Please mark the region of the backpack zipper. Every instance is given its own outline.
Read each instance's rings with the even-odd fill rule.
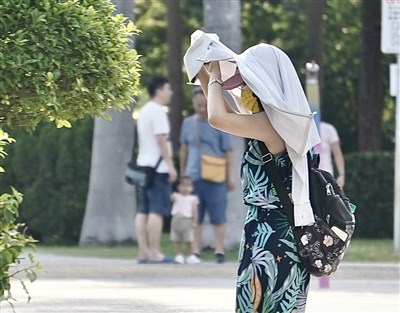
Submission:
[[[326,186],[326,194],[329,196],[333,195],[332,194],[331,190],[332,186],[331,183],[327,183]]]
[[[326,221],[329,226],[330,219],[330,216],[329,213],[326,217]]]

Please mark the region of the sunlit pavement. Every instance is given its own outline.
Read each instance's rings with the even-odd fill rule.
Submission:
[[[135,261],[68,257],[41,254],[36,257],[43,264],[44,268],[36,282],[28,285],[32,300],[27,304],[25,294],[17,281],[13,285],[13,296],[19,300],[14,305],[17,313],[75,312],[144,313],[198,313],[202,312],[215,313],[234,313],[235,281],[236,263],[221,264],[205,263],[198,265],[138,265]],[[321,288],[319,279],[313,278],[309,294],[307,312],[400,312],[399,285],[399,264],[366,264],[344,263],[338,271],[328,280],[329,288]],[[1,313],[11,313],[12,309],[4,302],[1,306]]]

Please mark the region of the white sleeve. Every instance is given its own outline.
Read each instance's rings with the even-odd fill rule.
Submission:
[[[153,131],[155,135],[165,134],[169,134],[170,130],[169,123],[167,115],[163,110],[161,107],[160,109],[154,116],[153,121],[152,119],[153,125]]]
[[[293,149],[286,145],[289,156],[292,162],[292,198],[294,206],[294,222],[295,226],[305,226],[314,223],[314,217],[313,210],[309,198],[309,189],[308,168],[308,164],[307,155],[303,156],[297,154]]]
[[[337,142],[341,141],[340,140],[338,133],[336,129],[333,125],[330,125],[329,130],[329,143],[331,144]]]

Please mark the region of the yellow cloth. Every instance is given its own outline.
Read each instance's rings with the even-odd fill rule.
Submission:
[[[262,111],[264,110],[260,102],[257,97],[253,94],[252,90],[246,85],[242,87],[241,91],[241,95],[240,99],[243,106],[243,107],[247,109],[253,113],[257,113]]]

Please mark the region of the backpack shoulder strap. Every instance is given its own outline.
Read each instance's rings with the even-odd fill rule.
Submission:
[[[274,157],[267,147],[264,142],[258,140],[261,151],[263,163],[263,167],[269,178],[272,182],[274,186],[282,205],[283,212],[288,217],[289,225],[294,226],[294,215],[293,208],[294,210],[293,204],[289,197],[288,193],[283,183],[283,180],[276,166]]]

